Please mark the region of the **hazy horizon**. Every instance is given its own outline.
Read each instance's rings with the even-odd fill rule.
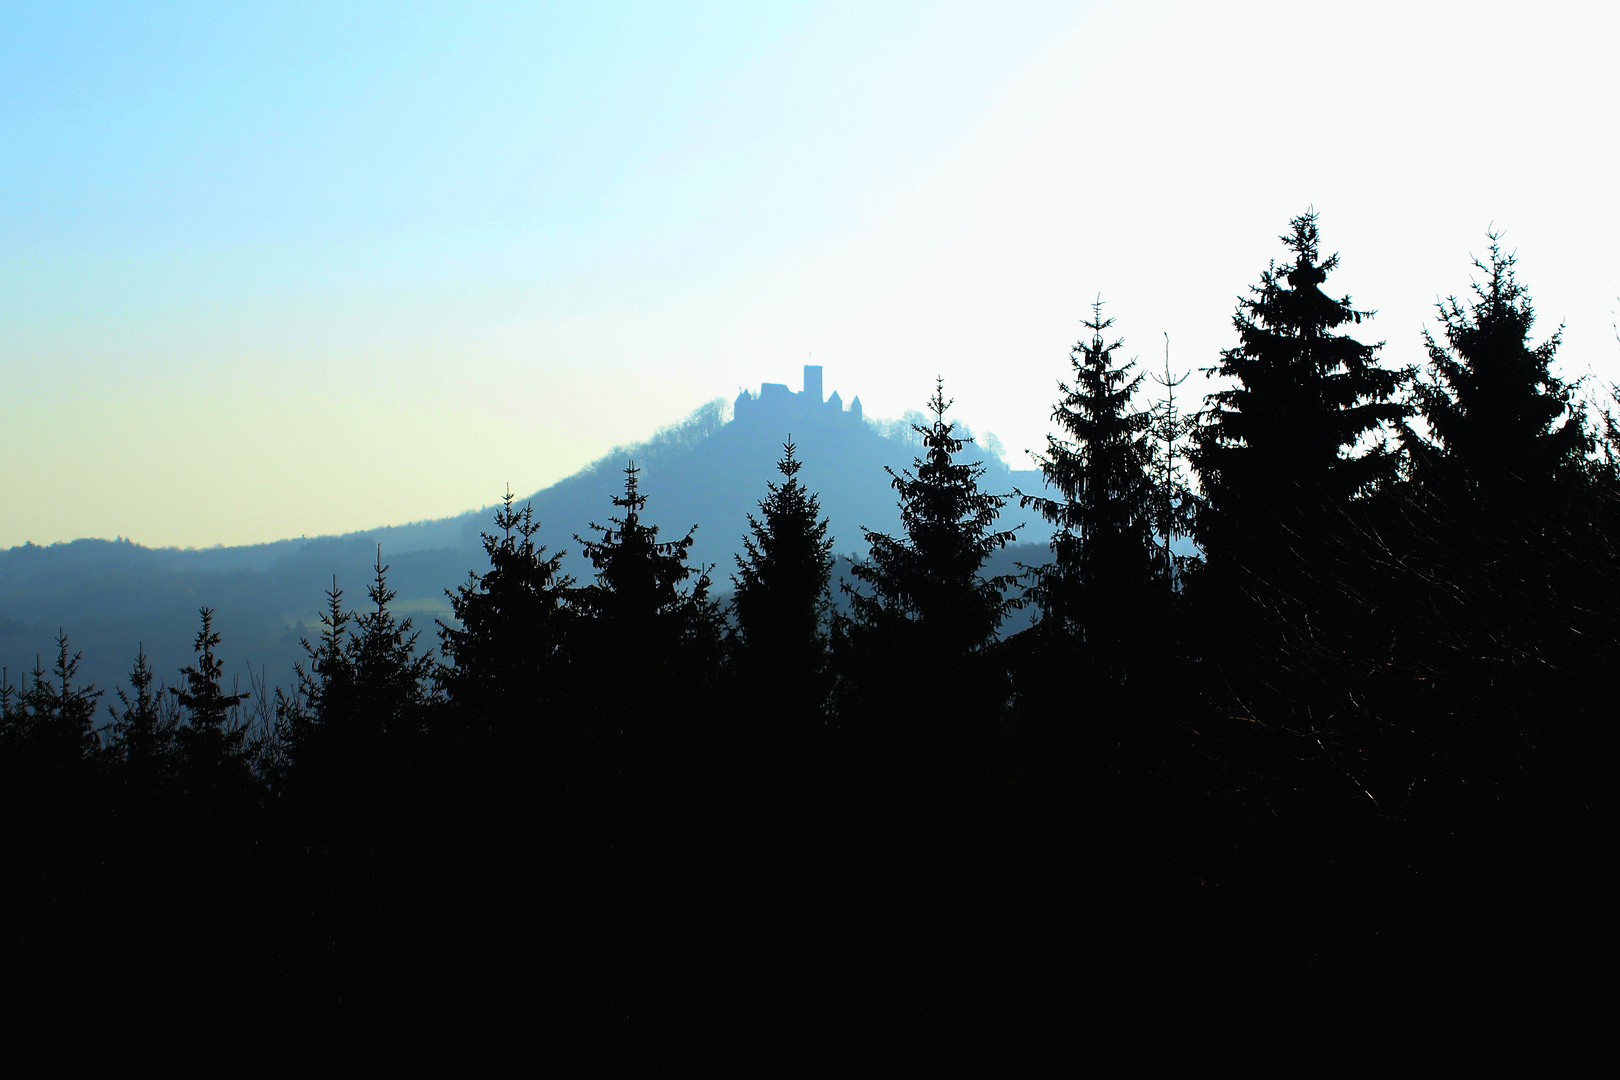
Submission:
[[[975,432],[997,434],[1012,468],[1029,468],[1082,317],[1100,292],[1130,355],[1159,369],[1167,334],[1176,371],[1207,367],[1233,342],[1232,306],[1280,249],[1288,218],[1314,205],[1326,247],[1344,259],[1326,287],[1379,314],[1361,331],[1389,365],[1419,363],[1437,298],[1466,292],[1489,226],[1501,230],[1539,313],[1536,342],[1565,326],[1557,369],[1597,393],[1620,376],[1615,320],[1620,217],[1608,186],[1608,117],[1620,80],[1607,54],[1619,16],[1585,6],[1367,5],[1345,11],[1265,4],[1036,4],[1006,5],[489,7],[446,13],[431,7],[290,4],[273,9],[60,6],[7,13],[0,179],[0,345],[11,405],[0,443],[11,470],[0,547],[119,535],[153,547],[235,545],[443,518],[492,503],[501,490],[536,491],[738,389],[798,380],[804,362],[825,366],[827,385],[881,418],[920,408],[937,374]]]

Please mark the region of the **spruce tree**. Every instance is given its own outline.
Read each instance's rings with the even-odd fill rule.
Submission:
[[[194,641],[194,649],[198,654],[197,662],[182,669],[181,673],[185,680],[185,688],[171,688],[171,692],[187,715],[181,742],[189,757],[195,759],[228,757],[241,743],[244,735],[231,724],[231,711],[249,696],[244,693],[225,694],[219,686],[224,664],[213,651],[221,640],[221,635],[213,629],[213,610],[204,606],[200,611],[202,625]]]
[[[108,706],[114,718],[112,748],[125,771],[129,787],[141,797],[149,796],[166,778],[174,763],[177,724],[173,715],[165,711],[161,687],[154,691],[153,682],[155,677],[142,646],[129,674],[130,693],[121,688],[116,691],[123,713]]]
[[[433,809],[422,802],[423,791],[410,789],[414,768],[424,760],[422,741],[430,721],[433,656],[416,651],[419,633],[389,608],[397,593],[387,585],[388,566],[382,563],[379,549],[368,594],[372,607],[362,611],[346,610],[336,578],[326,592],[327,610],[320,616],[322,631],[317,643],[302,642],[307,658],[296,665],[297,691],[289,697],[278,694],[276,725],[285,760],[282,783],[295,808],[323,842],[369,847],[390,831],[406,830],[410,814],[430,815]]]
[[[439,667],[437,679],[460,726],[477,741],[523,733],[532,735],[538,715],[564,705],[563,686],[567,628],[571,612],[566,602],[574,580],[560,571],[564,553],[549,556],[533,539],[539,528],[529,505],[517,511],[509,489],[494,519],[499,534],[484,533],[481,538],[490,567],[481,575],[473,574],[454,591],[446,591],[457,626],[439,622],[442,654],[448,662]]]
[[[1156,571],[1163,586],[1172,591],[1178,591],[1184,567],[1198,563],[1196,556],[1175,556],[1172,547],[1173,540],[1192,535],[1197,501],[1185,470],[1183,444],[1197,428],[1197,417],[1184,415],[1176,409],[1175,390],[1189,377],[1190,371],[1175,377],[1170,367],[1168,334],[1166,334],[1165,374],[1162,379],[1155,375],[1152,380],[1165,389],[1165,396],[1153,409],[1149,433],[1154,445],[1153,521],[1159,547]]]
[[[67,634],[59,630],[56,640],[58,651],[49,679],[41,679],[38,670],[34,674],[32,692],[33,709],[41,743],[51,757],[65,763],[89,760],[101,746],[94,722],[96,703],[103,693],[92,685],[77,686],[75,682],[82,657],[81,651],[70,654]]]
[[[1403,427],[1411,498],[1402,503],[1412,555],[1395,571],[1405,577],[1401,660],[1409,671],[1410,699],[1423,691],[1446,702],[1405,725],[1423,736],[1411,772],[1425,776],[1433,807],[1455,814],[1485,791],[1513,792],[1533,777],[1573,792],[1607,785],[1588,764],[1612,756],[1612,692],[1607,674],[1620,595],[1614,539],[1615,505],[1588,456],[1593,445],[1571,387],[1551,372],[1562,330],[1536,345],[1530,338],[1536,315],[1529,294],[1516,277],[1514,255],[1502,250],[1500,233],[1490,232],[1488,259],[1471,261],[1480,274],[1466,303],[1453,296],[1438,305],[1440,334],[1425,331],[1429,370],[1413,387],[1412,402],[1426,431]]]
[[[38,658],[20,694],[6,682],[0,693],[0,778],[22,789],[77,785],[97,756],[101,745],[94,723],[97,700],[103,693],[92,685],[76,684],[82,653],[70,651],[67,634],[60,630],[56,638],[58,653],[52,669],[47,673]]]
[[[1100,299],[1083,325],[1092,332],[1090,340],[1077,343],[1071,352],[1072,383],[1059,382],[1060,399],[1051,414],[1064,436],[1049,436],[1046,455],[1036,458],[1047,483],[1059,493],[1060,499],[1021,495],[1022,502],[1054,525],[1052,564],[1035,569],[1030,596],[1039,605],[1046,632],[1075,634],[1090,653],[1118,653],[1125,620],[1138,617],[1156,574],[1155,513],[1155,447],[1151,439],[1154,415],[1132,407],[1144,376],[1133,372],[1134,362],[1116,363],[1113,355],[1123,342],[1107,342],[1102,334],[1114,321],[1102,317]]]
[[[1571,480],[1582,468],[1588,440],[1580,415],[1572,406],[1572,389],[1552,374],[1549,367],[1561,342],[1561,330],[1537,346],[1528,341],[1535,317],[1530,297],[1515,275],[1515,256],[1502,250],[1499,233],[1491,232],[1489,265],[1474,258],[1473,265],[1486,276],[1472,285],[1474,298],[1466,307],[1455,296],[1438,305],[1444,343],[1425,330],[1430,375],[1413,386],[1414,404],[1428,426],[1429,441],[1404,431],[1418,465],[1417,479],[1438,483],[1462,500],[1479,499],[1482,512],[1500,513],[1511,509],[1505,502],[1542,501],[1560,480]]]
[[[8,680],[0,674],[0,880],[6,905],[9,961],[27,955],[29,938],[47,945],[50,964],[57,965],[90,938],[84,927],[102,915],[105,898],[113,894],[105,888],[107,859],[117,853],[111,845],[99,740],[93,725],[99,689],[76,683],[81,655],[70,650],[65,632],[58,631],[56,663],[46,672],[38,657],[25,685],[13,701]]]
[[[296,685],[292,695],[276,694],[276,734],[283,756],[281,784],[312,816],[330,817],[334,804],[353,783],[357,756],[377,750],[367,745],[357,730],[360,704],[349,647],[348,626],[354,615],[343,608],[343,594],[334,576],[326,594],[327,610],[320,615],[321,633],[317,643],[301,640],[306,659],[295,664]]]
[[[1211,371],[1229,382],[1207,398],[1190,457],[1203,494],[1194,530],[1206,560],[1192,584],[1196,641],[1208,700],[1233,726],[1207,726],[1244,753],[1254,771],[1239,783],[1279,806],[1295,799],[1312,812],[1359,815],[1376,806],[1366,765],[1370,756],[1391,757],[1378,747],[1388,725],[1367,705],[1365,673],[1389,662],[1394,624],[1387,615],[1387,552],[1380,548],[1379,495],[1391,492],[1399,463],[1384,435],[1407,411],[1396,395],[1411,373],[1377,366],[1378,344],[1364,343],[1348,333],[1372,315],[1322,290],[1339,257],[1322,255],[1315,212],[1292,218],[1286,264],[1271,263],[1233,317],[1239,340]]]
[[[1338,255],[1321,258],[1317,214],[1309,212],[1291,220],[1291,233],[1280,238],[1291,254],[1290,264],[1271,263],[1233,318],[1241,343],[1222,353],[1221,363],[1208,371],[1230,380],[1232,385],[1209,396],[1191,459],[1206,503],[1196,532],[1212,564],[1234,561],[1262,573],[1280,557],[1306,561],[1313,538],[1326,528],[1334,512],[1393,477],[1397,458],[1381,443],[1382,430],[1407,412],[1394,396],[1410,373],[1376,366],[1377,344],[1366,344],[1339,331],[1341,327],[1358,325],[1373,313],[1353,308],[1349,298],[1333,299],[1320,288],[1338,264]]]
[[[1014,533],[994,528],[1007,497],[981,492],[982,463],[960,457],[966,443],[943,418],[949,406],[940,379],[928,404],[933,420],[913,427],[924,451],[909,471],[887,470],[898,496],[904,535],[896,537],[862,528],[871,554],[851,569],[856,585],[844,585],[851,613],[839,625],[846,684],[839,711],[864,718],[918,753],[961,752],[974,732],[985,730],[1004,700],[1005,682],[989,654],[1006,612],[1017,602],[1007,596],[1013,577],[983,575],[986,559],[1013,540]],[[949,699],[923,711],[917,708],[917,699],[946,691]]]
[[[638,470],[633,461],[626,467],[624,495],[612,497],[612,504],[624,512],[624,517],[611,516],[609,527],[591,523],[589,528],[601,534],[596,541],[575,537],[596,572],[596,582],[576,591],[575,596],[583,611],[601,625],[609,626],[626,640],[673,645],[693,631],[703,612],[713,610],[707,595],[712,584],[707,570],[687,564],[686,557],[695,539],[695,526],[679,541],[659,542],[657,526],[644,523],[642,516],[648,498],[639,491]],[[690,590],[681,588],[690,578],[696,578]]]
[[[802,466],[790,437],[777,467],[785,481],[768,483],[768,496],[759,503],[760,517],[747,515],[751,536],[744,538],[744,554],[738,555],[731,609],[735,618],[735,644],[747,689],[755,708],[802,721],[820,712],[826,651],[825,623],[833,557],[827,519],[821,515],[818,496],[806,490],[797,477]]]
[[[354,628],[347,643],[348,662],[353,675],[360,732],[365,740],[379,746],[390,743],[398,755],[423,731],[435,662],[430,652],[416,653],[420,632],[413,629],[410,618],[398,618],[388,607],[398,594],[387,586],[386,575],[389,567],[381,562],[379,545],[372,584],[366,590],[372,607],[353,616]]]
[[[327,610],[320,615],[321,632],[318,645],[304,638],[300,643],[306,659],[295,663],[296,690],[290,697],[278,694],[277,710],[281,741],[294,771],[304,771],[314,767],[324,751],[323,744],[329,725],[339,723],[356,708],[353,670],[347,651],[347,626],[353,615],[342,607],[342,593],[334,575],[330,588],[326,590]]]
[[[677,731],[689,722],[699,689],[715,675],[720,647],[718,605],[709,597],[710,573],[685,561],[695,538],[695,527],[677,541],[659,541],[657,527],[642,520],[647,498],[639,489],[639,470],[632,461],[626,466],[624,493],[611,500],[624,516],[610,516],[608,527],[590,523],[598,539],[575,538],[595,570],[595,582],[572,591],[571,602],[582,618],[579,654],[587,684],[581,689],[595,700],[609,736],[638,752],[657,746],[667,749],[678,740]]]
[[[197,661],[181,670],[185,688],[173,687],[169,690],[184,713],[185,723],[177,730],[177,742],[180,753],[181,783],[189,796],[201,802],[205,819],[216,823],[221,814],[227,817],[236,810],[251,785],[244,726],[234,721],[236,708],[250,696],[246,693],[225,693],[220,686],[224,664],[214,652],[222,637],[213,627],[213,610],[207,607],[200,608],[201,626],[194,642]]]

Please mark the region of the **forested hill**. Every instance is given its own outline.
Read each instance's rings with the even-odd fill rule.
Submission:
[[[0,552],[0,661],[18,683],[39,657],[48,669],[60,629],[83,655],[82,678],[106,689],[122,684],[137,650],[144,647],[159,678],[168,679],[190,660],[199,607],[213,607],[228,671],[247,689],[250,672],[286,686],[303,639],[318,637],[318,617],[334,575],[348,607],[363,607],[379,547],[398,610],[424,631],[422,644],[434,644],[434,619],[450,615],[444,592],[487,566],[479,535],[492,528],[494,504],[453,517],[323,537],[207,549],[150,549],[130,542],[89,539],[47,546],[27,545]],[[647,519],[660,526],[660,539],[677,540],[697,525],[691,561],[715,567],[716,591],[725,592],[748,521],[776,473],[783,442],[792,437],[804,466],[801,479],[820,496],[839,553],[863,554],[861,526],[894,534],[900,528],[894,493],[884,467],[908,468],[919,448],[906,421],[870,421],[832,401],[767,383],[760,395],[743,395],[730,419],[724,402],[714,401],[641,444],[620,449],[529,498],[541,527],[537,542],[568,553],[566,570],[585,581],[591,576],[574,535],[591,538],[590,523],[609,524],[629,460],[638,466]],[[1018,553],[1003,553],[997,562],[1041,560],[1049,531],[1013,501],[1005,510],[1005,528],[1022,524]],[[973,445],[966,456],[983,460],[985,491],[1033,490],[1041,483],[1038,472],[1012,472],[1001,459]]]

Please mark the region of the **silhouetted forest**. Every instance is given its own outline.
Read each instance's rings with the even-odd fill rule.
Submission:
[[[102,687],[123,683],[129,656],[144,648],[167,679],[188,661],[199,606],[213,606],[227,649],[225,680],[288,685],[303,654],[300,640],[318,635],[323,592],[333,577],[352,592],[369,579],[379,544],[389,565],[397,615],[427,626],[450,615],[445,593],[486,562],[479,534],[488,530],[497,503],[450,519],[230,548],[154,549],[123,539],[20,546],[0,552],[0,667],[25,673],[36,658],[52,655],[58,629],[67,628],[83,658],[81,677]],[[859,554],[859,525],[894,531],[899,518],[883,468],[904,466],[916,450],[916,434],[902,423],[864,419],[814,392],[794,393],[779,384],[766,384],[764,396],[739,395],[735,418],[726,422],[726,402],[713,400],[648,439],[610,454],[562,480],[520,499],[544,525],[545,542],[564,553],[564,572],[587,575],[590,564],[571,536],[585,530],[622,486],[624,462],[633,458],[654,498],[645,519],[669,531],[701,523],[691,553],[694,561],[729,566],[749,514],[773,471],[782,441],[790,434],[801,448],[805,481],[816,489],[839,545],[841,567]],[[1005,566],[1044,559],[1046,537],[1036,516],[1009,505],[1009,527],[1021,524],[1020,542],[1042,549],[1003,552]],[[986,465],[986,482],[1001,492],[1038,482],[1038,474],[1012,471],[996,454],[970,445],[968,455]],[[731,588],[724,574],[715,587],[721,596]]]
[[[829,524],[789,431],[731,566],[694,560],[694,535],[651,523],[658,489],[633,461],[573,545],[578,573],[538,540],[540,521],[508,494],[482,539],[485,564],[447,595],[449,615],[430,628],[400,616],[384,551],[359,596],[332,582],[292,686],[223,686],[228,641],[201,609],[189,666],[161,673],[137,654],[123,686],[85,686],[72,642],[0,694],[0,826],[7,972],[28,985],[72,984],[130,1011],[155,987],[281,1025],[416,1014],[627,1033],[702,1011],[714,1024],[865,1025],[902,1033],[975,1016],[1063,1022],[1087,985],[1123,1010],[1241,990],[1494,984],[1611,950],[1611,920],[1601,912],[1615,824],[1613,661],[1619,609],[1620,428],[1553,371],[1559,334],[1535,341],[1531,298],[1494,234],[1471,295],[1444,302],[1423,369],[1388,368],[1361,331],[1368,314],[1328,291],[1335,266],[1307,212],[1238,306],[1213,395],[1189,411],[1122,356],[1099,301],[1056,384],[1039,490],[992,490],[938,383],[915,425],[915,462],[889,471],[894,527],[862,530],[868,555],[838,575]],[[1014,504],[1050,523],[1051,549],[1028,567],[1007,562]]]

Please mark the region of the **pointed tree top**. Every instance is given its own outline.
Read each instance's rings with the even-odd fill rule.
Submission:
[[[1114,322],[1113,318],[1104,319],[1101,314],[1103,302],[1099,293],[1092,303],[1092,317],[1088,320],[1082,320],[1082,325],[1093,332],[1094,342],[1100,343],[1102,331],[1112,326]]]
[[[625,469],[625,486],[624,495],[612,497],[612,504],[627,510],[627,517],[624,523],[628,526],[636,524],[639,512],[645,507],[646,497],[639,493],[638,482],[639,467],[630,458]]]
[[[1290,233],[1278,237],[1285,246],[1296,253],[1297,260],[1300,265],[1315,264],[1319,254],[1319,240],[1318,213],[1310,206],[1304,213],[1295,217],[1290,220]]]
[[[778,463],[778,468],[780,472],[791,480],[802,469],[802,464],[796,457],[796,446],[790,432],[787,440],[783,445],[783,457]]]
[[[943,422],[944,413],[954,404],[954,399],[949,400],[943,399],[943,375],[936,377],[936,388],[928,403],[928,407],[936,415],[936,422]]]

